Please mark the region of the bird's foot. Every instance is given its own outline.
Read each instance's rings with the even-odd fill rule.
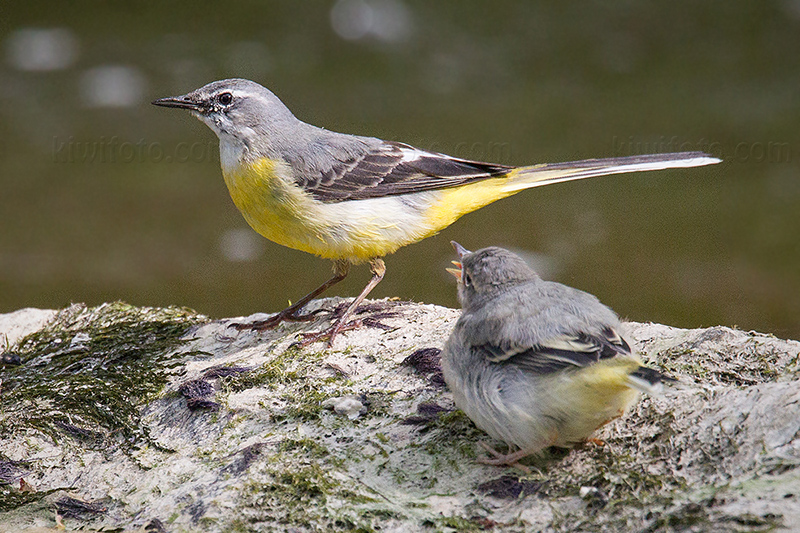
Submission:
[[[233,323],[228,326],[240,331],[245,330],[262,331],[275,328],[282,322],[306,322],[314,320],[320,312],[324,311],[324,309],[318,309],[308,313],[300,314],[298,309],[292,309],[291,307],[273,315],[267,319],[248,323]]]
[[[364,324],[361,319],[357,319],[345,324],[338,320],[330,327],[320,332],[301,333],[298,340],[292,343],[290,347],[297,347],[302,348],[314,343],[327,340],[326,346],[329,348],[332,347],[334,338],[341,332],[356,329]]]
[[[476,462],[496,466],[511,466],[518,469],[528,475],[532,474],[532,470],[526,466],[519,463],[520,460],[532,454],[531,450],[519,450],[515,452],[506,454],[502,454],[483,441],[478,443],[490,454],[495,458],[478,458]]]
[[[355,315],[370,315],[358,318],[343,328],[342,331],[354,329],[363,326],[389,331],[397,329],[380,322],[381,319],[392,318],[397,316],[401,313],[395,309],[402,304],[391,301],[372,301],[374,302],[362,303],[355,311]],[[347,310],[348,303],[341,303],[331,313],[331,317],[335,319],[341,319]],[[358,324],[351,326],[354,323]]]
[[[364,326],[389,331],[396,329],[381,322],[382,319],[398,316],[399,312],[390,309],[397,306],[395,302],[383,302],[362,303],[355,311],[356,315],[370,314],[368,316],[358,317],[348,323],[343,322],[348,318],[349,303],[342,303],[331,311],[331,318],[336,320],[329,328],[320,332],[301,333],[299,340],[291,345],[298,347],[304,347],[317,342],[327,340],[327,348],[331,347],[334,339],[339,333],[356,329]]]
[[[591,437],[586,439],[581,443],[585,446],[605,447],[606,443],[601,439]]]

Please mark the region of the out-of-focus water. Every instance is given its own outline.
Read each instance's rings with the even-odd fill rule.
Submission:
[[[686,327],[726,324],[800,338],[800,2],[591,2],[576,4],[505,2],[479,3],[388,0],[340,0],[336,2],[242,2],[234,4],[178,2],[161,5],[90,3],[10,4],[3,7],[0,50],[0,313],[26,306],[60,307],[76,300],[93,304],[118,298],[140,305],[185,305],[216,317],[277,310],[329,277],[329,262],[267,242],[250,230],[232,204],[220,176],[216,136],[188,114],[150,106],[153,98],[183,93],[215,79],[244,76],[272,88],[301,119],[330,129],[397,140],[463,157],[518,164],[692,149],[708,150],[726,162],[714,167],[606,177],[527,191],[468,215],[439,235],[403,249],[387,259],[388,275],[372,294],[456,306],[454,283],[444,271],[452,256],[450,239],[472,248],[498,244],[527,254],[544,276],[593,292],[625,317]],[[368,279],[367,268],[358,268],[332,294],[355,295]]]

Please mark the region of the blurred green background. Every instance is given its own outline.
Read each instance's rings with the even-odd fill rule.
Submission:
[[[456,306],[454,282],[443,270],[452,257],[450,239],[474,249],[494,244],[525,253],[544,276],[593,292],[625,317],[689,328],[722,324],[800,338],[800,2],[608,2],[558,3],[379,0],[340,0],[336,2],[181,2],[159,3],[59,2],[3,3],[0,16],[0,313],[27,306],[59,307],[78,301],[93,304],[118,298],[139,305],[185,305],[217,318],[278,310],[329,277],[329,262],[267,242],[250,230],[232,204],[220,175],[216,136],[187,113],[150,106],[153,98],[183,93],[216,79],[246,76],[272,89],[302,120],[334,130],[386,138],[465,157],[516,165],[689,149],[708,150],[726,161],[714,167],[606,177],[527,191],[466,216],[439,235],[403,249],[387,259],[388,275],[372,294]],[[331,294],[353,296],[365,285],[369,271],[361,266]]]

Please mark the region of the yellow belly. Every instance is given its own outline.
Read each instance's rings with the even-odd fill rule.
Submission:
[[[252,228],[266,238],[282,245],[331,259],[343,259],[357,263],[392,253],[401,247],[428,237],[447,227],[463,215],[498,199],[513,194],[503,190],[502,185],[507,182],[507,178],[494,178],[459,187],[381,198],[324,203],[315,200],[286,177],[291,174],[284,163],[263,159],[253,164],[240,166],[236,171],[223,172],[226,184],[234,203]]]

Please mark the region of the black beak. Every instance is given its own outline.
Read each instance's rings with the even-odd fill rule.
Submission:
[[[185,95],[161,98],[153,101],[152,104],[157,106],[187,109],[194,111],[202,111],[203,107],[202,103],[198,102],[191,98],[190,94]]]

